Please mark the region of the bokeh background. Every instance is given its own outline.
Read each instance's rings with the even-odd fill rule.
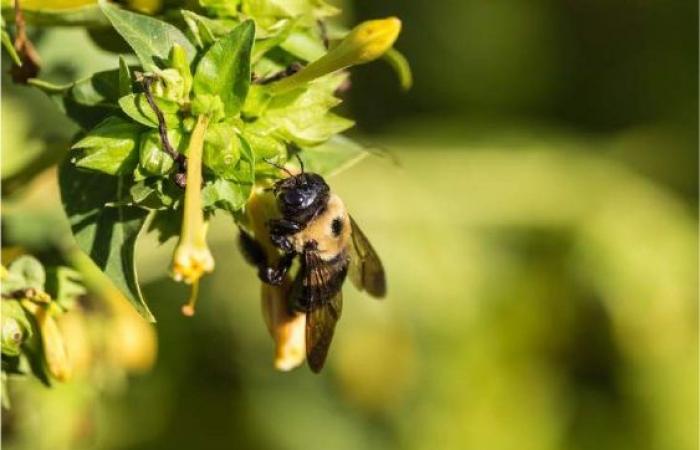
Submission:
[[[346,306],[325,371],[317,376],[302,368],[286,374],[272,371],[273,346],[262,322],[256,276],[236,252],[236,232],[229,219],[218,217],[210,234],[218,270],[204,281],[198,314],[189,320],[178,313],[187,292],[163,276],[173,247],[158,248],[150,236],[138,250],[138,265],[146,296],[157,318],[158,356],[151,373],[117,380],[74,382],[48,390],[31,381],[12,384],[16,404],[3,418],[3,444],[9,449],[412,449],[577,449],[692,450],[698,447],[698,3],[690,0],[442,0],[345,2],[347,22],[388,15],[400,16],[405,26],[397,45],[414,67],[415,86],[408,94],[400,91],[389,67],[379,62],[353,70],[353,86],[342,111],[359,122],[354,138],[392,154],[391,158],[373,157],[330,180],[383,257],[389,276],[389,297],[383,302],[372,301],[346,286]],[[40,93],[11,85],[3,68],[2,116],[3,240],[39,252],[64,230],[54,171],[49,170],[17,190],[11,175],[69,140],[75,130]],[[46,69],[42,77],[61,83],[116,64],[115,56],[96,49],[81,30],[59,29],[35,35]]]

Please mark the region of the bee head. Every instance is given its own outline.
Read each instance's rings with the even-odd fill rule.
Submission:
[[[280,211],[284,217],[299,223],[306,223],[322,209],[325,207],[329,197],[330,189],[326,182],[320,175],[306,172],[280,180],[275,184],[273,189]]]

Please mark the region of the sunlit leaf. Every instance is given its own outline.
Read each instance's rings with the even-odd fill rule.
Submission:
[[[83,138],[73,145],[72,149],[80,149],[82,153],[74,164],[80,167],[87,168],[113,175],[130,173],[134,170],[138,162],[138,141],[141,130],[139,126],[116,117],[110,117],[93,129]]]
[[[157,116],[144,94],[129,94],[118,99],[119,106],[124,113],[137,122],[152,128],[158,128],[158,122]],[[178,125],[179,121],[177,114],[179,107],[177,103],[173,101],[161,98],[153,98],[156,104],[163,114],[163,117],[167,126],[173,127]]]
[[[253,21],[249,20],[242,23],[227,35],[212,45],[199,62],[194,77],[194,91],[196,95],[218,95],[223,102],[226,114],[233,115],[240,111],[247,95],[250,83],[250,61],[255,32],[255,26]]]
[[[100,0],[99,5],[105,15],[121,36],[129,43],[146,70],[155,70],[160,66],[161,62],[166,60],[175,42],[184,48],[190,62],[196,53],[195,48],[178,28],[170,24],[154,18],[126,11],[104,0]]]

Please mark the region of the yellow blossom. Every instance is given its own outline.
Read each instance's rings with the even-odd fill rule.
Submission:
[[[305,359],[305,334],[306,314],[289,310],[287,302],[288,293],[292,283],[290,276],[286,275],[281,286],[275,286],[263,283],[261,287],[262,313],[269,332],[275,343],[274,367],[285,372],[302,364]],[[276,209],[274,196],[261,187],[254,191],[247,205],[248,221],[255,238],[262,246],[270,264],[276,264],[280,256],[278,250],[272,245],[266,224],[268,220],[276,215]]]
[[[214,268],[214,260],[206,242],[206,225],[203,215],[201,197],[202,175],[202,156],[204,137],[209,120],[206,115],[200,115],[191,136],[188,152],[184,213],[180,238],[173,257],[172,271],[174,279],[193,285],[193,294],[188,303],[183,309],[183,313],[187,315],[193,315],[199,279],[206,273],[212,272]]]
[[[380,57],[386,52],[391,49],[401,30],[401,21],[393,16],[388,18],[366,21],[357,26],[335,47],[323,56],[295,74],[270,85],[271,93],[281,93],[297,87],[319,77],[353,65],[368,63]]]

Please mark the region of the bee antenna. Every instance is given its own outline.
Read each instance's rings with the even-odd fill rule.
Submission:
[[[299,153],[295,153],[295,155],[294,155],[297,159],[300,165],[302,175],[305,171],[304,169],[304,165],[303,161],[299,155]]]
[[[290,177],[294,177],[294,175],[285,167],[267,159],[263,159],[264,161],[274,167],[287,173]]]

